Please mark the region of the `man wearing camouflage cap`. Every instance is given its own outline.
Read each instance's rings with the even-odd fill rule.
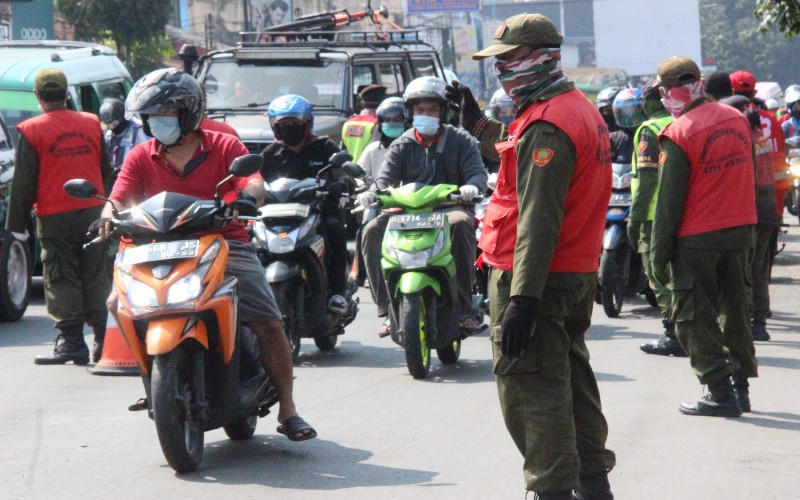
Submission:
[[[80,366],[89,363],[89,351],[83,337],[83,324],[87,322],[94,330],[95,344],[94,361],[100,360],[106,324],[105,300],[110,290],[110,282],[105,271],[105,245],[99,244],[82,248],[83,238],[91,224],[99,218],[104,202],[98,199],[77,200],[64,193],[63,186],[66,181],[76,178],[87,179],[100,189],[100,196],[112,171],[110,159],[103,142],[103,133],[97,116],[67,109],[67,81],[63,72],[54,68],[44,68],[35,75],[35,93],[43,113],[17,125],[20,137],[6,225],[7,230],[24,235],[30,222],[30,213],[33,208],[38,220],[38,236],[41,246],[46,304],[49,315],[55,322],[55,327],[61,331],[52,356],[37,356],[35,364],[64,364],[70,361]]]
[[[692,368],[702,384],[708,384],[709,392],[697,402],[683,402],[678,410],[689,415],[736,417],[749,410],[748,378],[758,376],[753,343],[750,334],[747,275],[748,252],[753,248],[753,226],[756,222],[754,160],[749,125],[742,113],[728,106],[710,102],[705,97],[700,71],[695,62],[685,57],[671,57],[660,64],[658,74],[662,102],[675,119],[659,135],[661,176],[653,226],[652,253],[654,272],[662,275],[671,264],[673,292],[672,319],[675,323],[677,337],[688,353]]]
[[[561,37],[550,19],[534,13],[510,17],[494,33],[494,44],[473,56],[473,60],[496,56],[495,72],[508,95],[521,106],[516,119],[508,126],[481,115],[470,89],[453,81],[448,97],[461,106],[462,125],[481,141],[482,155],[501,159],[497,184],[485,216],[481,240],[484,262],[491,266],[489,290],[494,368],[505,425],[524,458],[525,487],[540,499],[613,499],[606,473],[615,466],[615,454],[605,447],[608,429],[584,337],[590,325],[606,211],[611,189],[611,157],[608,130],[598,111],[561,73]]]

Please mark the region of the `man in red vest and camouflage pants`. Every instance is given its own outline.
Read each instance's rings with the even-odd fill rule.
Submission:
[[[748,254],[753,248],[753,227],[756,222],[755,171],[750,125],[742,113],[728,106],[710,102],[705,97],[700,71],[695,62],[686,57],[673,57],[661,63],[658,72],[662,102],[675,119],[659,135],[661,178],[652,237],[652,256],[655,273],[663,272],[667,264],[671,264],[673,292],[672,318],[676,325],[676,335],[688,353],[692,368],[702,384],[708,385],[710,391],[698,401],[682,403],[679,410],[688,415],[739,417],[744,409],[749,410],[748,378],[758,376],[749,319],[748,282]]]
[[[475,60],[495,55],[495,72],[508,95],[521,106],[516,119],[509,127],[481,115],[469,89],[454,82],[448,97],[461,105],[463,126],[481,141],[482,154],[501,160],[496,187],[486,212],[480,244],[484,262],[492,267],[489,287],[494,369],[505,425],[523,456],[526,489],[534,492],[534,498],[549,500],[592,499],[613,500],[607,474],[615,465],[615,454],[605,447],[608,429],[584,336],[590,325],[605,218],[611,187],[611,156],[608,129],[598,111],[561,72],[561,36],[549,19],[539,14],[521,14],[507,19],[494,33],[494,44],[473,56]]]
[[[110,158],[105,148],[99,118],[93,114],[67,110],[67,81],[63,72],[52,67],[39,70],[35,78],[35,94],[44,113],[19,124],[20,139],[6,224],[7,230],[24,235],[29,224],[32,207],[37,215],[47,310],[57,329],[61,330],[52,356],[37,356],[35,364],[64,364],[70,361],[80,366],[89,363],[89,351],[83,337],[83,323],[93,327],[95,343],[94,361],[99,361],[105,332],[107,315],[105,300],[111,288],[105,265],[105,244],[97,244],[82,248],[83,238],[91,224],[99,218],[104,202],[99,199],[77,200],[64,193],[63,186],[66,181],[76,178],[87,179],[98,188],[100,196],[104,195],[103,187],[112,171]]]

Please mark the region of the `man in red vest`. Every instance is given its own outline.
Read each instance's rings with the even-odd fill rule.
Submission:
[[[608,129],[598,111],[561,71],[561,36],[548,18],[538,14],[521,14],[507,19],[494,33],[494,44],[472,56],[475,60],[495,55],[495,72],[508,95],[521,106],[516,119],[509,127],[481,115],[470,89],[453,81],[449,98],[461,105],[463,126],[481,141],[482,155],[501,159],[496,187],[484,218],[480,243],[484,262],[491,266],[489,290],[494,369],[505,425],[523,456],[526,488],[542,499],[613,499],[606,473],[615,466],[615,454],[605,447],[608,429],[584,336],[590,325],[606,211],[611,191],[611,156]]]
[[[67,110],[67,81],[63,72],[53,68],[44,68],[35,75],[35,94],[44,113],[17,125],[20,136],[6,227],[9,231],[26,236],[32,208],[37,216],[47,310],[60,333],[52,356],[37,356],[35,364],[64,364],[70,361],[82,366],[89,362],[89,351],[83,336],[83,323],[93,327],[95,340],[94,361],[100,360],[107,315],[105,301],[111,287],[104,263],[106,248],[100,243],[83,249],[83,238],[91,224],[99,218],[104,202],[98,199],[77,200],[64,193],[63,184],[70,179],[83,178],[102,188],[112,172],[110,158],[104,146],[102,129],[97,115]]]
[[[662,102],[675,119],[659,135],[661,178],[652,237],[652,246],[654,270],[661,273],[669,263],[672,271],[673,301],[672,319],[676,324],[676,334],[689,355],[691,366],[702,384],[708,385],[710,391],[697,402],[683,402],[679,409],[683,414],[710,416],[739,417],[749,407],[748,378],[758,376],[749,319],[748,282],[748,254],[753,248],[753,226],[756,222],[755,171],[750,125],[742,113],[726,105],[709,102],[705,97],[700,71],[695,62],[686,57],[673,57],[661,63],[658,72]]]

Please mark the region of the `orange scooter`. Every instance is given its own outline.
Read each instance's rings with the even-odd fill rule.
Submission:
[[[246,440],[254,435],[258,417],[267,416],[271,406],[277,403],[277,395],[259,361],[258,344],[254,334],[237,320],[237,279],[224,277],[229,248],[221,235],[192,236],[197,233],[229,222],[231,218],[225,216],[226,206],[220,199],[219,188],[234,176],[247,176],[259,170],[262,159],[256,155],[246,155],[235,160],[230,168],[230,175],[217,185],[215,200],[208,201],[177,193],[162,192],[127,210],[113,212],[112,227],[123,240],[115,261],[114,286],[119,297],[118,316],[119,326],[139,365],[147,398],[130,409],[146,409],[155,423],[160,446],[170,466],[180,474],[197,470],[203,456],[204,432],[221,427],[232,440]],[[96,187],[81,178],[66,182],[64,188],[71,196],[82,199],[98,197]]]

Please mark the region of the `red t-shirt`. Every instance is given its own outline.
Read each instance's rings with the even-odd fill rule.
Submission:
[[[163,191],[179,193],[207,200],[213,200],[216,185],[228,175],[228,168],[235,158],[248,154],[248,150],[236,137],[226,134],[198,129],[201,144],[190,163],[198,162],[193,168],[185,168],[183,175],[169,165],[163,153],[163,149],[155,139],[137,145],[131,149],[124,162],[109,199],[129,207]],[[251,179],[263,179],[258,172],[248,177],[236,177],[221,187],[220,193],[224,201],[229,202],[235,200],[239,191],[243,189]],[[229,224],[222,228],[207,231],[202,234],[222,234],[225,238],[246,242],[250,241],[248,234],[243,225]]]
[[[200,124],[200,128],[207,131],[212,131],[224,133],[232,135],[238,138],[240,137],[234,127],[225,122],[219,121],[205,116]]]

